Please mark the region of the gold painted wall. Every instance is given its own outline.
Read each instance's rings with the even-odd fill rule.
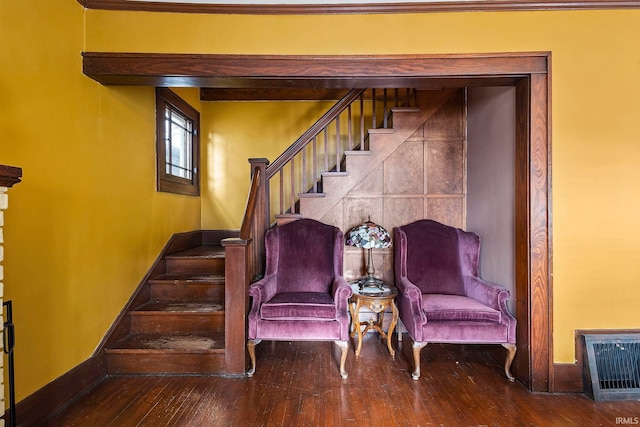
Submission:
[[[267,158],[271,163],[313,124],[327,110],[332,106],[333,102],[314,103],[293,101],[273,103],[263,102],[202,102],[202,120],[203,164],[206,168],[202,192],[202,228],[207,229],[240,229],[249,189],[250,171],[249,158]]]
[[[248,156],[273,158],[304,130],[301,119],[300,129],[268,130],[279,116],[253,104],[220,103],[201,106],[206,122],[206,195],[201,199],[155,193],[153,94],[152,88],[103,87],[82,75],[80,51],[107,51],[254,54],[412,54],[530,51],[552,51],[553,267],[554,361],[572,363],[575,328],[640,328],[640,246],[640,205],[634,197],[640,176],[640,113],[638,76],[640,72],[640,11],[567,11],[397,14],[383,15],[272,16],[175,14],[84,10],[75,0],[41,2],[25,0],[4,2],[0,14],[0,38],[5,42],[0,52],[0,163],[23,167],[24,179],[12,194],[5,233],[5,298],[13,300],[18,345],[16,349],[18,401],[88,358],[171,233],[199,228],[237,228],[248,190]],[[250,118],[257,120],[248,127],[239,126]]]
[[[81,74],[81,53],[84,43],[83,8],[75,1],[47,1],[26,0],[1,2],[0,16],[0,163],[23,167],[23,181],[11,193],[11,209],[6,212],[4,278],[6,300],[12,300],[16,328],[15,371],[17,402],[89,358],[172,233],[200,228],[200,198],[171,195],[155,192],[155,97],[153,88],[104,87]],[[198,90],[189,89],[182,95],[198,100]]]
[[[87,16],[87,49],[98,51],[181,52],[248,54],[412,54],[535,51],[552,51],[552,79],[553,243],[553,359],[557,362],[574,362],[574,330],[582,328],[640,328],[640,292],[637,285],[640,275],[640,248],[636,243],[640,237],[640,204],[634,198],[636,182],[640,179],[640,145],[637,140],[640,133],[640,86],[636,83],[640,70],[640,10],[556,11],[300,16],[246,16],[88,11]],[[227,206],[244,205],[247,193],[239,190],[234,197],[224,200]]]

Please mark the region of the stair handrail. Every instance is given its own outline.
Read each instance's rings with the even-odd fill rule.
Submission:
[[[253,226],[253,222],[255,215],[256,206],[262,173],[259,167],[254,167],[252,171],[251,187],[246,205],[244,218],[240,230],[240,239],[247,239],[251,238],[251,233]]]
[[[247,242],[249,249],[247,252],[248,259],[246,260],[248,276],[248,280],[251,282],[262,276],[264,264],[264,239],[266,230],[268,227],[267,216],[264,210],[267,205],[267,196],[265,174],[265,169],[269,162],[267,159],[261,158],[259,159],[249,159],[251,166],[251,186],[240,231],[239,238]]]
[[[354,102],[359,99],[366,89],[352,89],[334,105],[290,146],[272,163],[267,168],[266,180],[269,180],[300,151],[315,137],[319,135],[331,122]]]

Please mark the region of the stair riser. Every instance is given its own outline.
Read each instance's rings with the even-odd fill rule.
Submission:
[[[365,156],[357,155],[353,156],[348,154],[346,157],[346,166],[347,170],[358,170],[366,167],[371,161],[369,157]]]
[[[150,296],[151,300],[168,301],[182,302],[189,301],[210,301],[224,303],[224,284],[215,285],[191,284],[181,284],[169,283],[167,284],[150,284]]]
[[[193,258],[189,259],[179,258],[172,259],[167,257],[166,262],[166,269],[167,273],[174,273],[181,274],[185,273],[194,274],[215,274],[224,275],[225,263],[224,258]]]
[[[335,188],[345,182],[345,176],[324,176],[322,179],[322,183],[323,189],[330,189]]]
[[[388,154],[393,152],[397,148],[397,144],[395,143],[398,138],[395,134],[393,135],[387,135],[383,134],[381,135],[372,135],[370,143],[372,153],[380,157],[386,157]]]
[[[107,354],[107,373],[111,375],[120,374],[134,374],[169,373],[187,374],[191,373],[198,374],[223,373],[225,370],[225,359],[224,350],[218,353],[196,354],[175,353],[155,354],[145,354],[140,352],[133,354]]]
[[[134,333],[183,333],[188,334],[193,333],[224,332],[224,313],[205,314],[146,314],[138,314],[132,313],[131,318],[131,331]]]

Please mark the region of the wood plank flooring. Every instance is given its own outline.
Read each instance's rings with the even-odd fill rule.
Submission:
[[[256,347],[257,367],[254,378],[233,378],[214,376],[113,376],[105,379],[61,412],[49,417],[44,426],[356,426],[377,425],[400,426],[614,426],[620,423],[620,418],[640,417],[640,402],[595,402],[583,394],[533,394],[517,383],[509,383],[504,375],[502,366],[491,358],[487,347],[433,344],[422,350],[422,377],[415,383],[409,373],[412,365],[411,342],[407,337],[395,346],[398,351],[395,360],[391,358],[384,343],[377,334],[366,334],[360,358],[356,361],[352,346],[347,362],[348,380],[342,380],[338,372],[339,350],[333,343],[315,342],[263,342]]]

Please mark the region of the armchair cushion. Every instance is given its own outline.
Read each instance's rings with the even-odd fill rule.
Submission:
[[[465,295],[464,283],[460,264],[458,235],[455,228],[447,227],[441,227],[439,223],[421,222],[402,227],[408,237],[406,244],[406,265],[410,267],[407,271],[407,278],[420,289],[422,293],[437,294]]]
[[[336,320],[336,310],[334,301],[328,293],[310,292],[284,292],[276,294],[270,301],[263,304],[261,308],[261,318],[265,320]]]
[[[423,294],[423,308],[429,321],[458,321],[487,322],[500,323],[501,319],[501,312],[493,309],[471,298],[457,295],[431,294]]]
[[[284,226],[276,227],[269,237],[266,242],[266,251],[269,257],[267,268],[275,274],[277,279],[277,292],[320,292],[327,293],[332,285],[334,278],[342,275],[342,247],[337,248],[338,245],[344,245],[342,233],[335,228],[319,222],[307,219],[302,219]]]

